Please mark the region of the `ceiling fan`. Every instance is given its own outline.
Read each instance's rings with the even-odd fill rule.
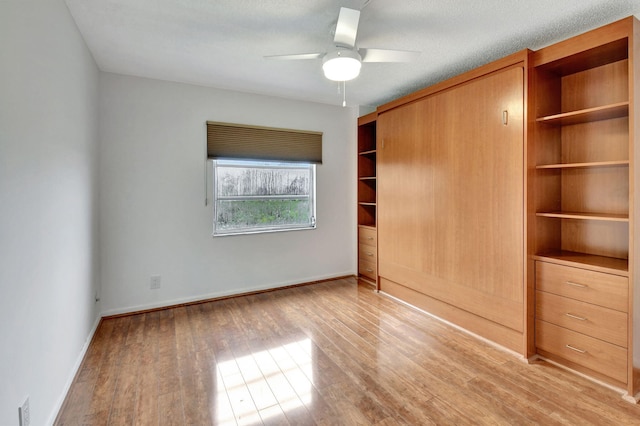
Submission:
[[[335,49],[327,52],[281,55],[265,56],[266,59],[286,60],[323,59],[323,70],[325,77],[331,80],[342,82],[354,79],[359,75],[362,62],[408,62],[417,58],[420,53],[415,51],[393,50],[369,48],[356,48],[357,33],[360,15],[360,11],[341,6],[337,22],[334,39]]]

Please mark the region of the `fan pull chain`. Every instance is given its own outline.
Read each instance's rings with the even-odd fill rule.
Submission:
[[[343,101],[342,106],[345,107],[346,107],[346,82],[344,81],[342,81],[342,85],[343,85],[342,89],[343,97]]]

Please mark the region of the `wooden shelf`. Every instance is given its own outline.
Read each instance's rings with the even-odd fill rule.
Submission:
[[[625,166],[629,166],[630,162],[627,160],[620,160],[618,161],[606,161],[596,162],[574,163],[560,163],[556,164],[540,165],[536,166],[536,169],[552,169],[575,168],[589,168],[604,167]]]
[[[576,212],[540,212],[535,214],[540,217],[545,217],[567,219],[592,220],[604,221],[623,222],[629,222],[629,218],[628,214],[608,214],[598,213]]]
[[[376,229],[375,225],[358,224],[360,225],[358,225],[359,228],[363,228],[372,230],[376,230]]]
[[[546,124],[562,126],[589,122],[623,117],[628,116],[629,106],[629,102],[623,102],[597,107],[574,111],[537,118],[537,122]]]
[[[537,254],[533,256],[535,260],[539,260],[562,265],[581,268],[601,272],[624,276],[628,276],[628,260],[594,255],[568,251],[554,251]]]
[[[375,155],[377,151],[375,150],[371,150],[367,151],[363,151],[358,153],[358,155],[366,156]]]

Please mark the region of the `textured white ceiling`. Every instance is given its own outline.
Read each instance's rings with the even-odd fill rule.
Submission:
[[[331,48],[338,13],[341,6],[362,10],[357,41],[357,47],[415,50],[422,52],[418,60],[411,63],[364,63],[359,78],[346,83],[347,104],[376,106],[465,71],[525,48],[537,49],[574,35],[630,15],[640,16],[640,0],[341,0],[65,0],[100,69],[104,71],[338,105],[342,102],[337,83],[326,80],[322,75],[320,59],[301,61],[283,61],[265,60],[262,56],[326,51]]]

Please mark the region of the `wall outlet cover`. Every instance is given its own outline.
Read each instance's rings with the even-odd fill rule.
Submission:
[[[150,281],[150,289],[157,289],[161,288],[161,276],[157,275],[155,276],[151,276]]]

